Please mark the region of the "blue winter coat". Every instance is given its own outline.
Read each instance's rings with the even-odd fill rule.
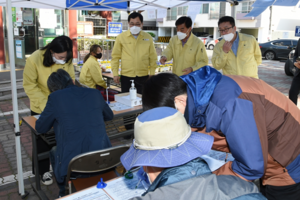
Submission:
[[[58,182],[63,182],[67,172],[68,165],[71,159],[79,154],[111,147],[111,144],[106,132],[104,121],[112,120],[113,116],[113,112],[106,103],[98,90],[94,89],[81,88],[74,85],[71,85],[64,89],[56,91],[49,95],[47,104],[36,123],[36,131],[39,133],[47,133],[53,126],[57,145],[55,160],[54,173]]]

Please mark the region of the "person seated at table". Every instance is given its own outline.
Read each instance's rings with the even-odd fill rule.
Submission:
[[[80,73],[80,77],[79,82],[91,88],[95,88],[98,86],[105,89],[107,88],[106,83],[103,79],[102,74],[102,70],[97,60],[102,58],[102,48],[98,45],[95,44],[90,47],[90,53],[85,56],[83,65]]]
[[[75,78],[75,73],[72,61],[73,59],[73,45],[72,41],[69,37],[65,36],[59,36],[55,38],[54,37],[53,41],[44,47],[33,52],[31,56],[26,59],[26,64],[23,73],[23,84],[24,90],[30,101],[31,116],[36,115],[40,115],[44,109],[46,105],[50,92],[47,86],[47,80],[51,73],[59,69],[63,69],[67,71],[74,80]],[[49,159],[45,159],[43,160],[39,160],[38,163],[34,163],[32,159],[32,170],[33,174],[41,176],[41,183],[45,185],[51,185],[53,182],[51,173],[49,173],[49,165],[50,167]],[[51,150],[52,146],[49,145],[38,136],[36,141],[37,149],[37,153],[42,153],[47,152]],[[39,174],[34,173],[37,166],[39,169]]]
[[[211,149],[214,139],[212,136],[202,133],[192,132],[183,115],[173,108],[167,107],[159,107],[144,112],[136,119],[134,127],[134,134],[135,138],[129,150],[121,156],[121,161],[126,170],[136,167],[142,167],[148,180],[151,184],[141,198],[139,197],[134,199],[235,199],[265,199],[259,192],[254,183],[251,183],[234,176],[217,176],[212,173],[207,163],[200,157],[208,153]]]
[[[145,83],[142,98],[143,109],[148,110],[157,107],[166,106],[176,108],[185,116],[186,120],[195,131],[201,131],[214,136],[215,140],[213,148],[215,150],[231,152],[235,160],[228,162],[214,173],[218,175],[234,175],[249,181],[260,179],[261,183],[260,190],[268,199],[277,200],[285,199],[286,200],[300,198],[300,111],[295,104],[284,95],[263,81],[258,79],[244,76],[232,75],[223,75],[215,69],[209,66],[205,66],[187,75],[180,77],[168,73],[156,75],[152,77]]]
[[[50,152],[50,161],[52,165],[57,184],[60,190],[59,196],[65,196],[65,177],[67,173],[68,165],[71,159],[79,154],[111,147],[110,141],[107,135],[104,121],[113,120],[113,113],[109,106],[106,103],[98,90],[87,88],[78,87],[73,84],[73,80],[67,72],[61,69],[54,72],[49,76],[47,83],[49,90],[51,91],[45,108],[36,122],[35,130],[39,133],[47,133],[53,126],[54,129],[57,146],[52,148]]]

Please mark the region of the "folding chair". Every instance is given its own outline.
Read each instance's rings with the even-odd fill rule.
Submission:
[[[120,175],[114,168],[121,165],[120,156],[125,153],[129,148],[131,144],[125,144],[127,145],[122,145],[97,151],[89,152],[78,155],[71,160],[69,164],[66,179],[66,191],[69,191],[69,193],[72,193],[72,188],[78,191],[92,186],[97,184],[101,177],[104,181],[112,179],[122,175],[122,171]],[[97,173],[96,176],[85,178],[79,178],[71,181],[71,189],[69,183],[71,176],[72,171],[73,172],[86,174],[87,173]],[[98,175],[97,171],[98,172],[105,172],[105,173]]]

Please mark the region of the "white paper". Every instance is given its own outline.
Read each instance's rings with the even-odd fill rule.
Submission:
[[[19,36],[19,28],[14,28],[14,34],[15,36]]]
[[[89,24],[85,24],[85,29],[84,27],[85,31],[84,30],[85,34],[93,34],[93,26]]]
[[[52,9],[40,9],[40,28],[56,28],[57,26],[57,16],[58,15],[54,14],[54,10]]]
[[[109,105],[112,110],[116,111],[120,111],[124,110],[131,109],[131,107],[124,104],[117,102],[113,102],[115,103],[110,103]]]
[[[138,188],[135,189],[139,181],[138,177],[135,172],[134,174],[133,172],[133,179],[127,179],[123,177],[112,181],[107,183],[105,190],[114,200],[127,200],[134,197],[140,196],[147,191],[143,188],[142,184],[139,184]]]
[[[167,9],[157,9],[157,18],[163,18],[167,17]]]
[[[102,189],[99,189],[95,186],[89,189],[78,192],[68,196],[61,198],[64,200],[114,200],[106,194]]]
[[[17,11],[16,14],[16,22],[23,22],[23,20],[22,13],[23,15],[22,11]]]
[[[40,115],[35,115],[32,117],[36,117],[34,118],[39,119]]]
[[[147,10],[148,15],[148,19],[156,19],[156,10],[154,9],[150,9],[152,10]]]

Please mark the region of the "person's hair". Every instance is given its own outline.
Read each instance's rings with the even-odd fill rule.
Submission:
[[[143,17],[140,13],[136,12],[131,13],[128,17],[128,24],[130,21],[130,19],[134,19],[138,17],[139,17],[139,18],[142,24],[143,22]]]
[[[175,108],[174,100],[176,96],[184,94],[188,93],[187,92],[187,86],[186,84],[181,78],[174,74],[168,73],[160,73],[162,74],[155,75],[148,79],[144,85],[142,96],[142,100],[143,108],[144,111],[158,107],[165,107],[163,106]]]
[[[47,85],[50,91],[51,92],[55,92],[55,91],[63,89],[70,85],[73,85],[73,81],[69,74],[64,70],[62,69],[58,69],[57,71],[52,73],[49,77],[47,81]]]
[[[71,62],[72,62],[73,56],[73,45],[72,41],[69,37],[65,36],[58,36],[50,43],[41,49],[41,50],[45,50],[43,64],[45,67],[49,67],[53,65],[54,63],[52,56],[51,50],[55,53],[60,53],[67,52],[67,56],[66,63]]]
[[[91,54],[92,53],[98,54],[97,53],[98,48],[100,48],[102,52],[102,47],[99,45],[94,44],[94,46],[93,44],[90,48],[90,52],[84,57],[84,63],[87,61]]]
[[[175,26],[182,25],[180,24],[185,24],[186,28],[190,28],[192,25],[192,19],[188,16],[183,16],[179,18],[178,18],[175,23]]]
[[[224,16],[220,18],[218,22],[218,27],[221,23],[228,22],[232,25],[233,28],[235,25],[235,21],[233,17],[229,16]]]

